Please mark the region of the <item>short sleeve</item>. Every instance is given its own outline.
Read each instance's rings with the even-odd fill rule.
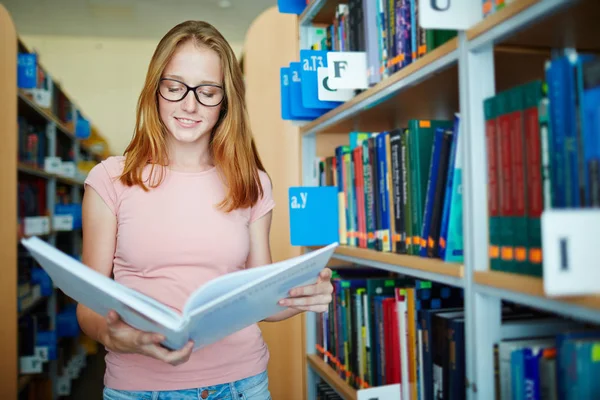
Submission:
[[[104,201],[114,215],[117,215],[118,205],[118,197],[116,185],[118,184],[118,172],[119,160],[113,157],[112,157],[94,166],[90,171],[84,182],[85,190],[89,187],[93,188]]]
[[[263,171],[259,171],[259,176],[263,191],[263,196],[259,198],[256,204],[251,208],[250,219],[250,223],[254,222],[266,214],[274,208],[275,204],[273,197],[272,189],[272,185],[270,179],[267,174]]]

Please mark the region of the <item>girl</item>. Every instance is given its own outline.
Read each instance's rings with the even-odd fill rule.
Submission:
[[[271,184],[254,145],[246,110],[243,77],[229,44],[213,26],[204,22],[188,21],[173,28],[159,43],[151,60],[143,89],[138,102],[135,133],[123,156],[109,158],[94,167],[86,179],[83,203],[83,263],[180,311],[191,292],[210,279],[237,270],[271,263],[269,239],[273,201]],[[113,311],[105,318],[80,304],[76,312],[83,331],[107,348],[104,399],[270,399],[266,372],[269,354],[256,324],[192,353],[192,342],[174,352],[159,345],[163,338],[156,333],[139,331],[124,323]],[[280,321],[304,311],[324,312],[332,298],[331,271],[325,268],[315,284],[296,289],[282,303],[287,309],[266,321]]]

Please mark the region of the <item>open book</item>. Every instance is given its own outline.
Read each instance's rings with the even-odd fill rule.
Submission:
[[[287,260],[264,266],[237,271],[211,280],[194,291],[186,302],[182,316],[166,305],[123,285],[83,264],[37,237],[20,240],[36,260],[52,279],[54,284],[68,296],[105,317],[110,310],[115,310],[126,323],[140,330],[159,333],[165,336],[164,346],[173,349],[180,349],[192,338],[196,350],[260,321],[285,309],[277,304],[279,300],[288,297],[290,289],[316,282],[319,272],[326,266],[338,243]]]

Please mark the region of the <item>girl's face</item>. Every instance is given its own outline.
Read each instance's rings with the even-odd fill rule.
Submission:
[[[198,46],[191,40],[180,45],[175,51],[164,71],[159,86],[158,104],[160,117],[170,133],[172,139],[184,143],[194,143],[204,136],[209,135],[218,120],[224,95],[223,84],[223,75],[219,55],[213,50],[202,46]],[[189,91],[185,85],[192,87],[203,85],[193,90]],[[202,103],[198,102],[196,95]]]

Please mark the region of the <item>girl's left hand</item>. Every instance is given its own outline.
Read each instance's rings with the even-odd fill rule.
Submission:
[[[331,283],[332,272],[329,268],[325,268],[320,272],[316,283],[309,285],[295,288],[290,291],[290,297],[284,299],[279,302],[280,305],[304,311],[311,311],[319,313],[327,312],[329,304],[332,300],[333,286]]]

